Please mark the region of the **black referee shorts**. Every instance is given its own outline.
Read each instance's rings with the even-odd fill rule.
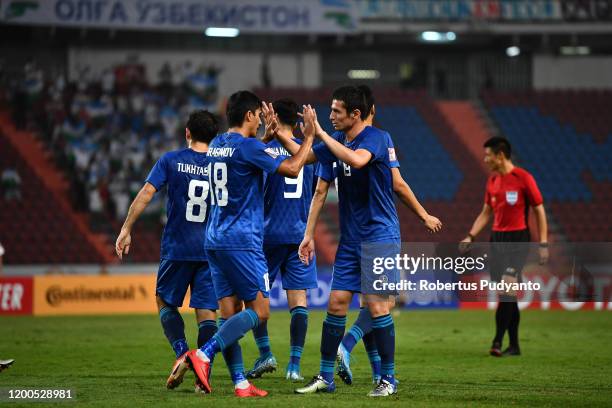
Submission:
[[[529,251],[529,245],[525,244],[530,242],[530,233],[528,229],[514,231],[493,231],[490,238],[491,246],[491,257],[489,261],[490,280],[497,282],[501,281],[504,275],[509,276],[516,277],[517,282],[522,282],[522,270],[526,261]],[[512,245],[512,243],[524,243],[522,244]]]

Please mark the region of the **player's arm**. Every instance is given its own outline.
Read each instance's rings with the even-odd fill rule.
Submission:
[[[278,167],[277,172],[282,175],[288,177],[298,177],[301,170],[306,163],[310,154],[314,156],[311,149],[314,138],[315,131],[314,126],[314,115],[313,110],[309,107],[304,107],[304,120],[305,124],[301,127],[304,134],[304,139],[298,150],[294,153],[290,151],[293,155],[282,162]]]
[[[367,165],[372,157],[372,153],[365,149],[361,149],[353,150],[348,148],[324,131],[317,119],[315,110],[315,123],[316,135],[327,147],[334,156],[343,162],[354,168],[359,169]]]
[[[321,141],[325,144],[334,156],[343,162],[354,168],[359,169],[367,165],[372,157],[372,153],[367,150],[363,149],[352,150],[340,143],[321,129],[321,133],[317,135]]]
[[[549,252],[547,247],[548,243],[547,236],[548,238],[548,232],[546,212],[543,204],[539,204],[533,208],[535,215],[538,228],[539,237],[540,243],[539,253],[540,259],[540,263],[543,264],[547,262],[549,257]]]
[[[314,258],[315,250],[314,233],[322,209],[326,200],[330,184],[331,183],[319,177],[317,183],[310,206],[308,218],[303,240],[299,247],[298,251],[301,261],[307,265]]]
[[[397,168],[391,168],[393,181],[393,188],[395,193],[408,208],[420,218],[430,232],[437,232],[441,230],[442,226],[441,221],[437,218],[428,214],[428,213],[420,203],[413,192],[410,187],[403,178],[399,169]]]
[[[489,221],[492,213],[492,209],[489,204],[485,203],[481,211],[475,220],[468,234],[461,242],[466,245],[459,246],[466,250],[469,248],[469,244],[474,241],[475,237],[485,228]]]
[[[127,215],[116,242],[115,250],[119,258],[122,259],[123,254],[128,255],[131,243],[131,230],[135,222],[149,204],[157,190],[151,183],[147,182],[141,189],[131,204]]]
[[[296,155],[299,150],[301,145],[297,143],[293,140],[292,135],[285,134],[284,132],[277,132],[275,135],[277,139],[286,150],[293,155]],[[305,164],[311,164],[317,161],[316,157],[314,153],[311,148],[307,153]]]

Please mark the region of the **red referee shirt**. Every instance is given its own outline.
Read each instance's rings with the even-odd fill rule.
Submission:
[[[529,206],[537,206],[543,203],[543,199],[540,191],[532,175],[522,168],[514,167],[512,171],[507,174],[503,175],[496,173],[490,176],[487,182],[485,197],[485,203],[492,207],[494,215],[493,231],[514,231],[526,229],[528,226],[528,218],[527,220]]]

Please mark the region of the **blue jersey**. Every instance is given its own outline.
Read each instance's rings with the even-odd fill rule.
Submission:
[[[264,232],[264,241],[266,245],[293,244],[298,244],[302,241],[305,230],[314,189],[314,165],[305,165],[297,178],[291,178],[276,174],[266,175],[264,189],[264,211],[265,215]],[[266,146],[282,157],[290,155],[276,139]],[[302,140],[294,139],[300,145]]]
[[[391,168],[399,166],[392,141],[390,135],[386,132],[368,125],[356,138],[348,142],[343,132],[335,132],[332,137],[350,149],[354,150],[363,149],[369,151],[372,155],[370,162],[361,169],[355,169],[337,159],[323,142],[312,148],[321,165],[317,170],[317,175],[330,183],[333,176],[337,176],[338,180],[339,214],[340,220],[341,242],[366,242],[399,239],[400,233],[399,222],[393,196],[393,182]],[[332,167],[335,163],[336,167],[335,172]]]
[[[164,185],[168,184],[167,203],[167,223],[163,231],[161,250],[161,258],[169,260],[197,261],[203,261],[207,259],[204,249],[205,231],[207,211],[209,204],[209,190],[208,177],[206,169],[207,153],[200,153],[190,149],[182,149],[164,154],[155,165],[145,181],[151,184],[159,191]]]
[[[263,248],[264,222],[264,201],[263,192],[264,172],[274,174],[286,156],[279,156],[275,151],[256,139],[244,137],[237,133],[225,133],[216,137],[210,145],[208,154],[211,189],[211,204],[206,236],[206,248],[220,250],[254,250]]]

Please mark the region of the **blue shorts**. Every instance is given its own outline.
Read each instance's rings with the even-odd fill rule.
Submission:
[[[376,242],[363,243],[355,242],[340,242],[337,251],[333,268],[332,285],[330,290],[341,290],[360,293],[362,292],[362,244],[376,244]],[[387,240],[379,242],[384,253],[379,256],[394,256],[400,252],[401,242],[398,238],[397,240]],[[374,251],[370,250],[368,256],[372,256]],[[372,271],[367,271],[368,277]]]
[[[207,249],[207,255],[209,259],[215,293],[218,300],[235,294],[241,301],[250,301],[256,298],[258,292],[262,292],[263,296],[267,298],[269,294],[270,287],[266,260],[263,250],[217,250]]]
[[[190,308],[217,310],[218,306],[217,298],[215,298],[211,273],[208,262],[204,261],[178,261],[162,259],[160,263],[157,278],[156,293],[167,305],[175,307],[181,307],[183,303],[188,287],[191,287]]]
[[[277,245],[264,245],[264,251],[268,266],[270,286],[272,285],[280,271],[282,282],[282,288],[285,290],[297,290],[315,288],[318,286],[317,280],[316,259],[313,259],[308,266],[301,262],[298,255],[299,244],[281,244]]]

